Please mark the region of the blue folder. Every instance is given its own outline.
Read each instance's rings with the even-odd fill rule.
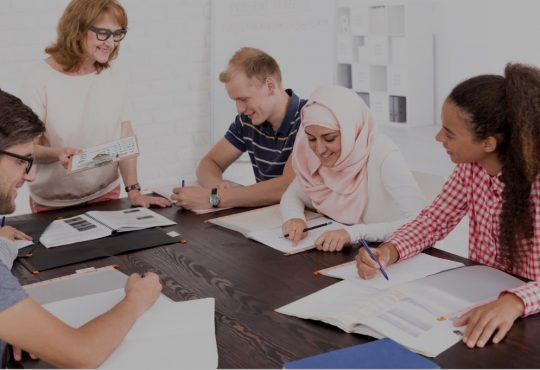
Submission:
[[[422,356],[411,351],[390,339],[385,338],[370,342],[321,354],[290,362],[284,364],[284,369],[363,369],[367,368],[376,369],[409,369],[413,368],[418,369],[436,369],[440,367],[435,363]]]

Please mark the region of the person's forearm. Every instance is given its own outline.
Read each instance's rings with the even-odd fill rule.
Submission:
[[[133,325],[138,318],[143,312],[138,305],[125,298],[118,304],[109,311],[82,326],[78,329],[75,329],[72,345],[62,354],[56,353],[51,357],[47,356],[42,358],[46,361],[60,368],[96,368],[101,365],[110,354],[117,348]]]
[[[46,164],[56,162],[59,160],[60,153],[58,148],[53,148],[37,144],[34,144],[34,156],[36,163],[41,164]]]
[[[288,185],[288,181],[282,177],[265,181],[243,187],[237,187],[224,189],[218,192],[221,198],[220,207],[245,207],[269,205],[279,203],[282,196]]]
[[[130,159],[123,160],[119,162],[119,168],[121,176],[125,186],[129,186],[138,183],[137,166],[137,158],[128,158]]]
[[[223,171],[218,165],[209,158],[205,157],[200,162],[197,168],[196,173],[199,184],[206,188],[218,187],[216,186],[222,181]]]

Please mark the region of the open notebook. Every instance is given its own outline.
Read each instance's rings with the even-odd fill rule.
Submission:
[[[433,358],[462,339],[462,329],[453,326],[454,319],[469,308],[495,299],[501,291],[523,285],[522,281],[501,271],[485,266],[478,265],[457,268],[409,282],[387,289],[371,288],[352,279],[344,280],[282,307],[278,308],[277,312],[306,319],[318,320],[334,325],[347,332],[368,335],[378,338],[387,337],[416,352]]]
[[[68,218],[53,221],[44,232],[40,238],[41,244],[48,248],[106,237],[116,232],[122,232],[140,230],[160,226],[167,226],[176,224],[175,222],[149,209],[141,207],[117,211],[90,211],[83,214]]]
[[[263,230],[267,230],[280,227],[283,223],[279,207],[279,205],[273,205],[243,212],[216,218],[210,219],[207,221],[216,225],[236,231],[248,237],[248,233]],[[305,212],[306,221],[322,216],[320,214],[307,210]]]

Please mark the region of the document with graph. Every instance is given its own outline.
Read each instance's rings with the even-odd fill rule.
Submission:
[[[354,279],[344,280],[301,299],[277,309],[277,312],[302,318],[322,321],[338,327],[347,332],[371,335],[377,338],[387,337],[418,353],[431,357],[436,356],[461,340],[463,328],[454,327],[453,322],[458,316],[472,307],[496,299],[501,291],[523,285],[522,281],[501,271],[485,266],[468,266],[442,272],[387,289],[372,288],[357,283]]]
[[[40,238],[40,242],[47,248],[106,237],[116,232],[123,232],[139,230],[160,226],[167,226],[176,224],[177,223],[149,209],[141,207],[117,211],[91,211],[72,217],[53,221],[44,232]]]

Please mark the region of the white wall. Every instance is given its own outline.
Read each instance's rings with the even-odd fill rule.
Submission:
[[[141,145],[139,177],[144,187],[177,182],[182,178],[192,179],[197,162],[210,146],[211,134],[209,106],[210,81],[217,76],[210,76],[210,21],[209,0],[121,0],[130,15],[129,34],[123,42],[118,62],[131,76],[130,97],[135,106],[133,120]],[[467,77],[482,73],[500,73],[507,61],[519,61],[540,65],[540,47],[537,39],[540,34],[540,23],[536,20],[540,11],[540,0],[434,0],[436,121],[439,122],[440,108],[451,88]],[[68,0],[0,0],[0,88],[16,94],[28,64],[45,57],[41,50],[54,39],[56,23]],[[445,153],[433,139],[437,126],[421,129],[388,131],[403,151],[408,162],[415,169],[445,175],[450,173],[452,166]],[[19,211],[27,211],[27,194],[22,190],[19,200]],[[333,53],[333,47],[321,45],[320,53]]]

